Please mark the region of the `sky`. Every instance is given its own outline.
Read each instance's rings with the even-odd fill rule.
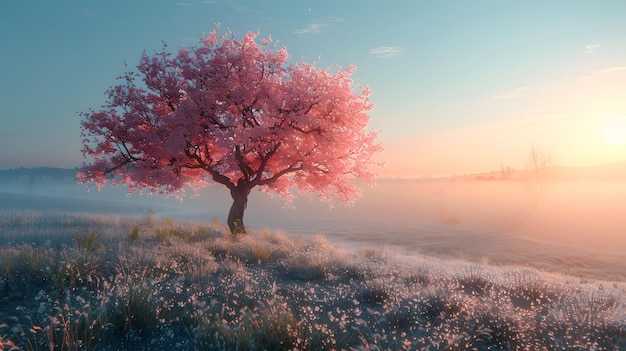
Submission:
[[[369,129],[380,133],[379,140],[386,149],[378,158],[387,165],[378,171],[381,177],[415,177],[461,174],[498,169],[503,165],[522,168],[532,146],[551,156],[554,163],[569,166],[585,166],[626,160],[626,1],[535,0],[521,1],[268,1],[167,1],[163,0],[139,1],[20,0],[3,2],[0,21],[0,168],[49,166],[54,167],[79,167],[82,163],[79,113],[105,104],[105,92],[125,70],[125,64],[134,67],[143,51],[159,50],[163,41],[173,50],[181,46],[193,46],[219,22],[222,29],[231,28],[239,38],[248,31],[271,37],[286,47],[293,60],[317,62],[318,67],[355,65],[354,79],[372,90],[371,101],[375,104]]]

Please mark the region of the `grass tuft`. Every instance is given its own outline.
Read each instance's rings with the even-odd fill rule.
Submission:
[[[466,266],[462,273],[456,277],[456,281],[462,291],[467,294],[472,295],[481,295],[486,294],[491,287],[492,287],[492,283],[489,276],[485,274],[481,266],[473,265],[469,265],[471,266]]]
[[[324,279],[329,271],[329,258],[325,253],[318,250],[309,250],[304,252],[298,252],[294,253],[282,261],[282,264],[290,277],[300,280],[311,281]]]

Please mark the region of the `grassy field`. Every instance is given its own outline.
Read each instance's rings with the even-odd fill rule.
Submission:
[[[438,350],[626,350],[626,281],[600,281],[590,277],[571,277],[524,267],[439,259],[426,256],[402,256],[375,245],[353,250],[332,245],[322,236],[298,239],[279,232],[259,232],[232,238],[221,224],[203,225],[147,215],[141,218],[33,212],[2,211],[0,218],[0,342],[3,350]]]

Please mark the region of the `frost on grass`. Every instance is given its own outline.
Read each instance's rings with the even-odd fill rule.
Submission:
[[[625,348],[625,282],[593,282],[588,276],[585,284],[574,284],[571,279],[521,267],[502,267],[458,261],[453,262],[424,257],[400,257],[373,246],[355,252],[336,247],[321,237],[296,240],[283,233],[260,232],[232,238],[220,225],[207,226],[151,217],[146,219],[14,212],[3,214],[0,239],[0,343],[2,349],[43,350],[237,350],[541,350],[612,350]]]

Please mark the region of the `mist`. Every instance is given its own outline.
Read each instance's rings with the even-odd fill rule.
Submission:
[[[573,275],[585,275],[622,276],[626,270],[626,239],[624,233],[626,226],[626,182],[614,181],[553,181],[545,185],[536,200],[532,199],[525,183],[517,181],[466,181],[462,180],[420,181],[396,181],[379,181],[374,189],[364,188],[364,194],[352,207],[338,206],[332,209],[318,202],[299,199],[294,203],[295,209],[280,208],[280,201],[269,201],[256,198],[249,206],[248,224],[257,228],[279,229],[292,234],[310,235],[321,234],[329,238],[353,245],[381,245],[402,253],[431,255],[481,261],[486,260],[495,264],[527,265]]]
[[[372,246],[381,247],[399,254],[436,256],[445,258],[484,261],[500,265],[525,265],[576,276],[597,276],[609,279],[622,279],[626,271],[626,182],[617,180],[552,180],[543,184],[538,197],[533,199],[524,181],[444,179],[440,180],[380,180],[373,189],[362,184],[363,194],[352,206],[337,204],[332,208],[314,198],[299,195],[293,203],[287,203],[281,198],[270,198],[264,192],[252,191],[245,217],[246,224],[252,230],[282,231],[294,236],[310,236],[321,235],[332,241],[356,248]],[[7,210],[29,210],[63,212],[78,212],[138,216],[152,215],[202,222],[224,221],[232,201],[226,189],[216,185],[201,190],[196,197],[187,198],[183,201],[158,195],[127,194],[126,187],[104,186],[101,191],[76,184],[71,177],[34,176],[5,179],[0,183],[0,208]]]

